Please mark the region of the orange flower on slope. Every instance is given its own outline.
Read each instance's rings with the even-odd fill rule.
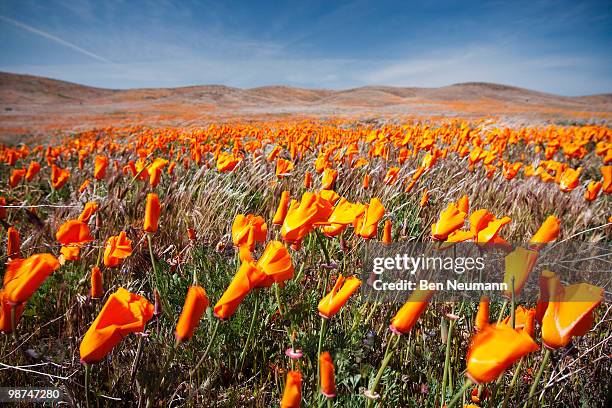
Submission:
[[[330,293],[329,293],[319,302],[318,307],[319,315],[324,318],[329,319],[339,312],[342,307],[357,290],[360,286],[362,282],[358,278],[353,276],[346,278],[342,275],[339,275],[335,284]]]
[[[302,374],[298,371],[289,371],[287,374],[287,378],[283,395],[281,402],[281,408],[299,408],[301,404],[302,382]]]
[[[466,213],[458,210],[454,203],[450,203],[446,209],[441,212],[439,220],[431,226],[432,234],[432,239],[439,241],[445,241],[451,233],[462,228],[465,222]]]
[[[241,162],[241,158],[237,157],[232,154],[225,152],[221,152],[217,159],[217,170],[220,172],[230,172]]]
[[[565,287],[561,284],[560,280],[555,276],[548,281],[549,287],[549,294],[548,305],[542,319],[542,340],[546,347],[553,349],[567,346],[574,336],[583,336],[592,328],[594,320],[593,311],[603,300],[604,289],[596,286],[585,283],[576,284]]]
[[[70,172],[68,170],[60,168],[55,165],[52,165],[51,180],[52,187],[57,190],[64,186],[68,180],[70,176]]]
[[[331,215],[329,216],[328,221],[329,225],[324,226],[322,230],[324,234],[329,237],[333,237],[338,235],[345,229],[347,225],[353,224],[356,218],[361,216],[365,210],[365,205],[358,203],[350,203],[346,198],[342,197],[335,206]]]
[[[36,254],[24,259],[13,259],[8,262],[4,278],[4,290],[7,294],[7,299],[12,303],[19,304],[27,301],[53,271],[55,271],[60,265],[58,260],[52,255],[47,253]]]
[[[384,225],[383,232],[383,237],[381,241],[382,243],[386,244],[390,244],[392,241],[392,227],[391,220],[386,220]]]
[[[429,201],[430,195],[429,191],[426,189],[425,189],[421,198],[419,205],[421,207],[425,207]]]
[[[250,251],[253,251],[256,242],[263,242],[266,240],[267,232],[267,225],[264,219],[260,216],[238,214],[235,219],[232,226],[232,239],[235,246],[239,247],[245,245],[249,248]]]
[[[30,163],[27,171],[25,177],[28,182],[32,181],[34,178],[39,172],[41,168],[41,164],[35,161],[31,161]]]
[[[101,180],[105,178],[107,168],[109,164],[109,160],[107,156],[99,155],[95,157],[94,162],[94,178],[97,180]]]
[[[397,181],[399,172],[399,167],[391,167],[386,174],[383,181],[385,185],[391,185],[395,183]]]
[[[158,225],[161,208],[159,200],[158,195],[154,193],[147,194],[144,220],[144,224],[143,228],[145,232],[151,233],[155,233],[158,229]]]
[[[334,169],[330,168],[325,168],[322,178],[322,189],[325,190],[332,189],[334,186],[338,175],[338,171]]]
[[[265,281],[263,281],[257,284],[258,287],[270,287],[274,283],[279,283],[293,278],[294,274],[294,268],[292,264],[291,257],[288,251],[283,244],[279,241],[274,240],[269,242],[261,256],[257,262],[257,268],[263,271],[266,277]]]
[[[282,178],[289,175],[291,171],[292,171],[294,167],[294,163],[290,161],[285,159],[279,158],[276,163],[276,175],[278,178]]]
[[[558,279],[554,273],[548,270],[544,270],[541,274],[538,281],[540,293],[537,301],[536,308],[536,320],[541,324],[544,315],[548,306],[548,302],[550,298],[551,290],[556,290],[557,286],[556,282],[553,282],[554,279]]]
[[[365,239],[376,238],[377,233],[378,224],[384,215],[385,209],[379,199],[375,197],[371,199],[369,204],[365,206],[365,209],[363,214],[355,219],[354,226],[355,230],[355,234],[360,236]]]
[[[304,188],[306,188],[307,189],[312,187],[312,174],[308,171],[306,171],[304,177]]]
[[[582,168],[574,169],[568,168],[562,173],[559,184],[561,192],[570,192],[578,186],[579,182],[579,178]]]
[[[11,173],[11,175],[9,179],[9,186],[12,188],[16,187],[23,179],[26,174],[26,170],[24,169],[13,169]]]
[[[18,231],[13,227],[9,227],[7,230],[7,255],[9,259],[16,258],[20,258],[20,236]]]
[[[505,269],[504,282],[507,286],[508,290],[504,290],[504,295],[511,298],[512,292],[512,287],[514,287],[514,292],[515,296],[519,295],[536,263],[538,256],[538,251],[531,250],[519,247],[505,257]]]
[[[470,345],[467,356],[467,371],[466,375],[473,381],[477,383],[487,383],[495,380],[507,369],[522,357],[534,351],[538,350],[538,346],[528,334],[522,331],[517,331],[505,325],[489,325],[474,336]]]
[[[302,197],[300,202],[293,200],[290,205],[281,230],[281,235],[284,241],[299,244],[303,239],[314,227],[314,223],[319,223],[326,222],[333,211],[333,207],[330,201],[325,199],[319,195],[309,192],[305,192]]]
[[[273,225],[282,225],[287,214],[290,197],[290,191],[283,191],[281,194],[281,198],[273,219]]]
[[[325,351],[319,356],[320,376],[320,385],[321,393],[328,398],[332,398],[336,396],[336,392],[335,373],[333,361],[329,352]]]
[[[94,266],[91,271],[91,277],[90,281],[91,285],[91,289],[90,294],[92,299],[102,298],[104,292],[103,289],[103,278],[101,270],[98,266]]]
[[[530,241],[530,244],[545,244],[555,240],[558,236],[560,231],[560,220],[552,214],[544,221],[538,230],[534,235]]]
[[[15,306],[15,325],[17,326],[25,307],[25,302],[17,305],[16,306],[9,301],[7,292],[3,289],[0,289],[0,332],[7,333],[11,333],[13,330],[11,319],[11,309]]]
[[[584,199],[588,201],[592,201],[596,199],[602,187],[602,183],[601,182],[597,182],[591,181],[588,185],[584,195]]]
[[[63,245],[81,245],[93,241],[89,227],[83,221],[77,220],[70,220],[60,226],[60,227],[56,233],[56,239]]]
[[[469,199],[467,195],[463,195],[458,201],[456,205],[456,206],[458,210],[467,214],[469,213]]]
[[[477,313],[475,323],[475,327],[474,325],[476,331],[481,331],[489,325],[489,299],[487,296],[483,296],[480,301],[479,306]]]
[[[148,300],[141,296],[131,293],[127,290],[120,287],[116,292],[110,295],[107,301],[81,341],[80,348],[80,354],[81,362],[88,364],[99,362],[125,337],[130,333],[142,332],[147,322],[153,317],[154,307]]]
[[[80,185],[79,189],[79,193],[83,193],[89,185],[92,182],[88,179],[87,179]]]
[[[198,326],[201,318],[206,309],[210,305],[204,289],[200,286],[196,285],[189,287],[188,291],[182,311],[176,326],[175,335],[178,341],[184,341],[188,340],[192,337],[195,330]]]
[[[98,203],[94,202],[87,202],[81,214],[79,215],[78,220],[83,222],[85,223],[89,222],[90,218],[95,214],[99,207]]]
[[[602,166],[600,169],[603,178],[602,187],[603,192],[607,194],[612,193],[612,166]]]
[[[434,294],[434,291],[428,290],[419,290],[417,289],[411,293],[410,297],[402,307],[391,320],[391,323],[389,329],[393,332],[399,335],[405,334],[412,329],[427,306]]]
[[[498,236],[499,232],[503,226],[509,223],[511,220],[508,216],[498,219],[486,209],[481,209],[476,211],[469,217],[470,225],[470,232],[473,234],[475,242],[482,243],[494,243],[498,242]]]
[[[62,246],[60,252],[61,256],[59,258],[60,264],[64,265],[65,261],[75,261],[80,259],[80,247],[77,245],[69,245],[65,246]]]
[[[515,310],[515,325],[514,329],[523,331],[527,332],[533,339],[533,333],[536,309],[528,309],[521,305],[519,305]],[[512,323],[511,316],[508,316],[502,320],[501,323],[511,327]]]
[[[105,245],[104,258],[104,265],[108,267],[115,267],[119,265],[121,261],[132,254],[132,241],[128,239],[126,234],[123,230],[118,236],[113,236],[109,237]]]

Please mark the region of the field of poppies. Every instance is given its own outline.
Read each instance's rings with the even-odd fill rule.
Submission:
[[[83,406],[334,407],[579,407],[610,406],[611,356],[610,288],[585,280],[565,281],[556,270],[540,272],[538,300],[521,301],[521,289],[541,251],[548,245],[576,241],[609,245],[612,232],[612,129],[604,126],[552,126],[507,128],[490,121],[447,120],[384,123],[344,120],[261,121],[215,124],[202,128],[111,127],[68,135],[40,144],[0,146],[0,216],[3,252],[0,321],[0,385],[15,387],[59,387],[65,404]],[[449,248],[460,243],[494,244],[507,252],[505,279],[514,285],[504,300],[447,301],[434,291],[416,290],[401,304],[363,297],[364,246],[373,240],[384,243],[433,242]]]

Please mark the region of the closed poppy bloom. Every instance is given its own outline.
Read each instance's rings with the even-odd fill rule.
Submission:
[[[308,171],[306,171],[304,177],[304,188],[308,188],[307,189],[312,187],[312,174]]]
[[[353,276],[346,278],[342,275],[339,275],[335,284],[331,291],[319,302],[318,307],[319,315],[324,318],[329,319],[339,312],[342,307],[348,300],[358,289],[361,285],[362,282],[358,278]]]
[[[159,200],[158,195],[154,193],[149,193],[147,195],[143,228],[145,232],[154,233],[158,230],[158,224],[161,208]]]
[[[281,194],[281,198],[277,209],[272,222],[275,225],[282,225],[287,214],[290,197],[290,191],[283,191]]]
[[[65,185],[68,180],[70,176],[70,172],[68,170],[60,168],[53,164],[51,167],[51,183],[53,188],[57,190],[61,188]]]
[[[62,246],[60,252],[61,255],[59,259],[60,259],[60,263],[63,264],[67,261],[73,261],[80,260],[80,247],[77,245],[65,245],[67,246]]]
[[[7,230],[7,254],[8,258],[20,258],[20,236],[18,231],[13,227],[9,227]]]
[[[9,301],[15,304],[26,302],[40,286],[52,272],[56,270],[60,265],[58,260],[53,255],[46,253],[41,254],[36,254],[24,259],[13,259],[8,262],[4,279],[4,290],[6,291]]]
[[[582,168],[574,169],[568,168],[562,173],[559,184],[561,192],[570,192],[578,186],[579,182],[579,178]]]
[[[283,147],[276,145],[270,152],[267,157],[266,160],[270,162],[274,160],[281,152]]]
[[[489,325],[474,336],[470,345],[467,355],[467,371],[466,375],[473,381],[477,383],[488,383],[495,380],[507,369],[522,357],[534,351],[538,350],[538,346],[528,334],[522,331],[517,331],[505,325]]]
[[[392,242],[392,227],[391,220],[386,220],[384,225],[382,243],[389,244]]]
[[[282,178],[289,175],[291,171],[292,171],[294,167],[294,163],[290,161],[285,159],[279,158],[276,163],[276,175],[278,178]]]
[[[370,181],[370,177],[369,174],[366,173],[364,176],[362,185],[364,190],[369,188]]]
[[[109,158],[103,155],[99,155],[95,157],[94,162],[94,177],[96,180],[100,180],[104,179],[109,163]]]
[[[0,219],[5,219],[7,214],[6,211],[6,209],[7,208],[3,207],[7,205],[6,198],[2,196],[0,196]]]
[[[325,168],[322,178],[322,189],[326,190],[331,189],[333,189],[334,186],[338,175],[338,171],[334,169],[330,168]]]
[[[106,242],[104,254],[104,265],[108,267],[115,267],[119,265],[123,259],[127,258],[132,252],[132,241],[128,239],[126,234],[123,230],[118,236],[111,236]]]
[[[79,189],[79,193],[83,193],[89,185],[92,182],[88,179],[87,179],[80,185]]]
[[[458,201],[456,205],[456,206],[458,210],[467,214],[469,213],[469,199],[467,195],[463,195]]]
[[[596,199],[602,187],[602,183],[600,182],[591,181],[588,185],[585,192],[584,196],[585,200],[590,201],[592,201]]]
[[[156,187],[159,183],[161,179],[161,175],[163,170],[160,168],[151,168],[153,169],[148,169],[149,181],[151,187]]]
[[[98,266],[94,266],[91,271],[91,277],[90,282],[91,286],[90,291],[91,298],[94,299],[101,298],[104,292],[103,289],[103,278],[101,270]]]
[[[475,242],[482,243],[496,243],[498,235],[502,227],[511,222],[510,218],[506,216],[500,219],[498,219],[492,214],[486,210],[479,210],[473,213],[470,217],[470,230],[474,235]]]
[[[235,219],[232,226],[232,238],[234,245],[239,247],[245,245],[249,248],[250,251],[253,251],[256,242],[263,242],[266,240],[267,232],[267,225],[264,219],[260,216],[238,214]]]
[[[95,214],[99,207],[98,203],[94,202],[87,202],[81,214],[79,215],[78,220],[79,220],[85,223],[89,222],[90,218]]]
[[[446,240],[451,233],[462,228],[465,222],[466,213],[458,210],[454,203],[450,203],[446,209],[441,212],[438,222],[433,224],[431,228],[432,232],[432,238],[435,240],[442,241]]]
[[[329,352],[325,351],[326,352],[322,352],[319,358],[321,389],[321,393],[327,397],[332,398],[336,396],[336,392],[335,373],[333,361]]]
[[[430,194],[428,190],[426,189],[425,189],[420,201],[419,206],[421,207],[425,207],[427,204],[429,200]]]
[[[288,371],[283,396],[281,402],[281,408],[299,408],[301,404],[302,382],[302,374],[298,371]]]
[[[505,269],[504,282],[507,286],[508,290],[504,290],[504,296],[511,297],[513,284],[515,297],[519,295],[536,263],[538,256],[538,251],[531,250],[519,247],[509,254],[505,256]]]
[[[257,284],[265,281],[266,279],[264,272],[258,269],[254,261],[244,261],[241,265],[236,274],[223,294],[214,307],[214,315],[218,318],[224,320],[231,318],[242,301]]]
[[[418,290],[413,291],[407,301],[391,320],[391,323],[389,329],[396,334],[401,335],[410,331],[416,323],[422,313],[426,308],[429,302],[434,295],[434,291],[430,290]]]
[[[68,245],[72,244],[81,245],[94,240],[94,239],[91,235],[89,227],[83,221],[77,220],[70,220],[63,224],[62,224],[56,233],[56,239],[63,245]]]
[[[17,325],[25,307],[25,302],[17,305],[12,304],[8,299],[8,294],[3,288],[0,292],[0,332],[7,333],[11,333],[13,330],[11,319],[11,309],[15,306],[15,325]]]
[[[375,197],[371,199],[369,204],[365,206],[365,211],[360,217],[356,218],[354,224],[355,234],[360,236],[365,239],[370,239],[376,237],[377,234],[378,224],[384,215],[385,209],[379,199]]]
[[[561,222],[556,216],[550,215],[542,224],[530,241],[531,244],[545,244],[550,242],[556,240],[559,234],[560,230],[560,226]]]
[[[555,349],[567,346],[574,336],[583,336],[592,328],[594,320],[593,311],[603,300],[604,289],[596,286],[585,283],[576,284],[565,287],[561,284],[560,280],[555,276],[548,281],[550,294],[547,307],[542,320],[542,341],[547,348]]]
[[[206,309],[210,305],[204,289],[200,286],[196,285],[189,287],[183,308],[176,327],[175,335],[178,341],[182,342],[188,340],[192,337],[195,330],[198,326],[201,318]]]
[[[23,179],[24,178],[26,174],[26,170],[24,169],[13,169],[11,173],[11,175],[9,179],[9,186],[12,188],[16,187]]]
[[[80,354],[81,362],[87,364],[99,362],[125,337],[131,333],[143,331],[146,324],[153,316],[154,306],[145,298],[120,287],[116,292],[110,295],[107,301],[81,341],[80,348]]]
[[[476,317],[475,324],[475,330],[480,331],[489,325],[489,298],[486,296],[482,296],[480,301],[479,306]]]
[[[41,168],[41,164],[35,161],[31,161],[27,170],[25,177],[28,182],[32,181],[34,178],[39,172]]]
[[[607,194],[612,193],[612,166],[602,166],[600,169],[603,179],[602,184],[602,188],[603,192]]]

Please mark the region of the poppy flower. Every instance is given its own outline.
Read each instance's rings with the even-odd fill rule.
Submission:
[[[39,172],[41,168],[41,164],[35,161],[31,161],[27,170],[25,177],[26,181],[31,182],[34,178]]]
[[[511,297],[513,284],[515,297],[519,295],[536,263],[538,256],[538,251],[518,247],[512,252],[505,256],[505,269],[504,282],[507,286],[508,289],[504,291],[504,296]]]
[[[267,232],[267,225],[264,219],[260,216],[238,214],[234,220],[232,227],[232,239],[235,246],[239,247],[245,245],[249,248],[250,251],[253,251],[256,242],[263,242],[266,240]]]
[[[196,285],[189,287],[183,308],[176,327],[175,335],[178,341],[182,342],[188,340],[192,337],[195,330],[198,326],[201,318],[206,309],[210,305],[204,289],[200,286]]]
[[[332,189],[334,186],[338,175],[338,171],[334,169],[330,168],[325,168],[322,178],[322,189],[325,190]]]
[[[585,200],[590,201],[592,201],[596,199],[602,187],[602,183],[600,182],[591,181],[588,185],[585,192],[584,196]]]
[[[270,287],[274,283],[279,283],[293,278],[294,274],[294,268],[292,264],[291,257],[288,251],[283,244],[279,241],[274,240],[269,242],[257,262],[257,268],[263,271],[266,277],[265,281],[256,283],[258,287]]]
[[[7,205],[6,198],[2,196],[0,196],[0,219],[6,219],[7,214],[5,206]]]
[[[519,305],[515,310],[515,323],[514,330],[522,330],[528,332],[533,339],[533,328],[535,317],[536,310],[527,308],[521,305]],[[508,326],[512,326],[512,321],[511,316],[507,316],[499,322]]]
[[[283,191],[281,194],[281,198],[277,209],[274,216],[272,224],[276,225],[282,225],[287,214],[290,197],[290,191]]]
[[[78,220],[83,222],[85,223],[89,222],[90,218],[95,214],[99,207],[98,203],[94,202],[87,202],[81,214],[79,215]]]
[[[528,334],[522,331],[517,331],[505,325],[489,325],[473,336],[467,355],[467,371],[466,375],[473,381],[477,383],[488,383],[495,380],[507,369],[522,357],[534,351],[538,350],[538,346]]]
[[[242,159],[231,154],[226,152],[221,152],[217,159],[217,170],[220,172],[229,172],[233,171],[235,167],[239,164]]]
[[[299,244],[303,239],[314,227],[315,223],[326,222],[333,211],[333,204],[327,199],[311,192],[305,192],[302,196],[301,201],[292,200],[283,224],[281,230],[281,235],[284,241]]]
[[[20,258],[20,236],[18,231],[13,227],[9,227],[7,230],[7,254],[8,258]]]
[[[301,404],[302,382],[302,374],[298,371],[288,371],[283,396],[281,402],[281,408],[299,408]]]
[[[416,323],[420,316],[426,308],[429,302],[434,295],[434,291],[430,290],[418,290],[413,291],[407,301],[391,320],[390,329],[393,332],[399,335],[405,334],[411,330]]]
[[[387,185],[391,185],[395,183],[397,181],[399,172],[399,167],[391,167],[387,172],[384,178],[383,182]]]
[[[541,324],[544,315],[548,306],[548,302],[550,298],[550,290],[556,290],[557,288],[556,282],[552,282],[553,279],[558,279],[555,274],[555,273],[548,270],[544,270],[541,274],[538,281],[540,294],[539,295],[536,306],[536,320]]]
[[[293,169],[294,167],[294,163],[290,161],[285,159],[279,158],[276,163],[276,169],[275,173],[278,178],[282,178],[288,176]]]
[[[40,286],[52,272],[56,270],[60,266],[59,262],[53,255],[46,253],[36,254],[24,259],[13,259],[8,262],[4,278],[4,290],[6,291],[8,301],[15,304],[26,302]]]
[[[324,318],[329,319],[339,312],[342,307],[348,300],[358,289],[361,285],[362,282],[358,278],[353,276],[346,278],[342,275],[339,275],[335,284],[331,291],[319,302],[318,307],[319,315]]]
[[[556,216],[550,215],[542,224],[530,241],[531,244],[545,244],[550,242],[556,240],[559,234],[560,230],[560,226],[561,222]]]
[[[188,227],[190,228],[187,228],[188,237],[190,241],[194,241],[197,240],[197,236],[196,232],[194,228]]]
[[[68,180],[70,176],[70,172],[68,170],[60,168],[55,165],[51,165],[51,182],[52,186],[55,190],[59,190],[65,185]]]
[[[440,241],[445,241],[451,233],[462,228],[465,222],[466,213],[458,210],[454,203],[450,203],[446,209],[441,212],[438,222],[433,224],[431,228],[432,232],[432,239]]]
[[[378,224],[384,215],[385,209],[379,199],[375,197],[370,200],[370,203],[365,206],[365,209],[363,214],[355,219],[354,226],[355,230],[355,234],[360,236],[365,239],[370,239],[376,237],[377,234]]]
[[[159,200],[158,195],[154,193],[147,194],[144,221],[144,231],[150,233],[155,233],[158,229],[158,225],[161,208]]]
[[[71,245],[69,244],[81,245],[94,240],[91,234],[89,227],[83,221],[77,220],[69,220],[60,226],[60,227],[56,233],[56,239],[63,245]]]
[[[425,189],[422,196],[420,200],[419,206],[421,207],[425,207],[429,201],[430,195],[429,191],[426,189]]]
[[[15,306],[15,326],[17,326],[26,304],[22,303],[16,305],[9,301],[7,292],[3,288],[0,291],[0,332],[11,333],[13,330],[11,318],[11,309]]]
[[[270,151],[270,152],[267,157],[266,160],[270,162],[274,160],[282,150],[282,147],[277,145]]]
[[[339,235],[346,227],[346,226],[354,223],[356,218],[361,216],[365,210],[365,205],[358,203],[350,203],[346,198],[341,197],[332,212],[327,221],[328,225],[323,226],[322,230],[324,234],[329,237],[333,237]]]
[[[67,261],[73,261],[80,260],[80,247],[77,245],[66,245],[61,247],[60,253],[61,255],[59,259],[62,265]]]
[[[392,227],[391,220],[386,220],[384,225],[382,243],[386,244],[390,244],[392,241]]]
[[[602,166],[600,169],[603,179],[602,184],[602,188],[603,192],[607,194],[612,193],[612,166]]]
[[[486,296],[482,296],[479,305],[476,317],[475,324],[475,330],[480,331],[489,325],[489,298]]]
[[[13,169],[10,176],[9,181],[9,186],[12,188],[16,187],[23,179],[24,178],[26,174],[26,170],[24,169]]]
[[[364,176],[362,185],[364,190],[369,188],[370,181],[370,177],[369,174],[366,173]]]
[[[88,364],[99,362],[125,337],[131,333],[143,331],[146,324],[153,316],[154,306],[145,298],[120,287],[115,293],[111,294],[80,343],[80,354],[81,362]]]
[[[564,287],[555,275],[548,282],[548,290],[549,294],[548,305],[542,319],[542,341],[546,347],[553,349],[567,346],[574,336],[583,336],[592,328],[594,320],[593,311],[603,300],[603,288],[585,283],[575,284]]]
[[[333,361],[329,352],[325,351],[326,352],[322,352],[319,358],[320,376],[320,385],[321,393],[328,398],[332,398],[336,396],[336,392],[335,373]]]
[[[109,164],[109,158],[103,155],[99,155],[95,157],[94,162],[94,178],[97,180],[101,180],[105,178],[107,168]]]
[[[467,195],[463,195],[458,201],[456,205],[456,206],[458,210],[467,214],[469,213],[469,199]]]
[[[568,168],[562,173],[559,184],[561,192],[570,192],[578,186],[579,182],[579,178],[582,168],[574,169]]]
[[[113,236],[109,237],[106,243],[104,253],[104,265],[108,267],[115,267],[119,265],[121,261],[132,254],[132,241],[128,239],[126,234],[123,230],[118,236]]]
[[[103,289],[103,278],[101,270],[98,266],[94,266],[91,271],[91,277],[90,281],[91,285],[91,289],[90,294],[92,299],[102,298],[104,292]]]
[[[89,185],[92,182],[88,179],[87,179],[80,185],[79,189],[79,193],[83,193]]]
[[[304,177],[304,188],[308,189],[312,187],[312,174],[308,171],[306,171]]]

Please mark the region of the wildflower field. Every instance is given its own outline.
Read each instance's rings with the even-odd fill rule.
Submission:
[[[442,120],[375,123],[356,120],[234,121],[202,127],[110,127],[57,137],[42,144],[0,146],[0,223],[3,288],[0,293],[0,381],[1,386],[59,387],[68,406],[341,407],[587,407],[610,406],[611,357],[609,288],[586,280],[564,281],[555,270],[540,272],[538,300],[521,300],[521,288],[541,250],[557,243],[576,241],[609,245],[612,231],[612,129],[605,126],[541,126],[508,128],[489,120]],[[448,248],[466,242],[500,245],[515,262],[504,272],[514,285],[504,300],[448,301],[436,291],[416,290],[400,304],[364,297],[362,291],[370,282],[363,278],[364,245],[377,240],[383,243],[432,242]]]

